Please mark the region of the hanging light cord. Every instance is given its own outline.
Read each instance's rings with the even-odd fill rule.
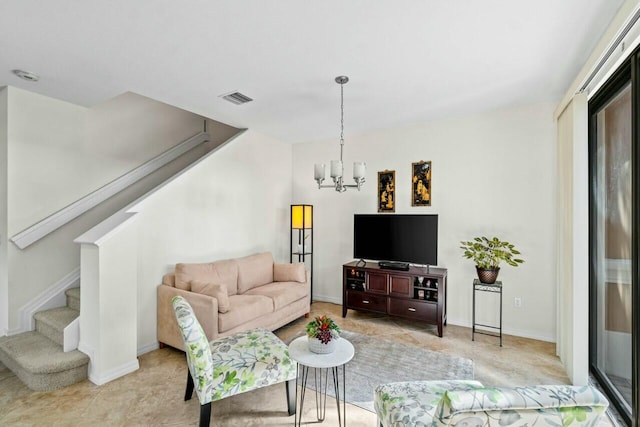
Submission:
[[[342,163],[343,157],[344,135],[344,83],[340,83],[341,91],[341,123],[340,144],[340,160]]]

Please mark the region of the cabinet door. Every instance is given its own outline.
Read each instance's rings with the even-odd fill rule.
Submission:
[[[390,294],[397,296],[405,297],[409,297],[411,294],[412,284],[410,276],[389,275],[390,281]]]
[[[366,276],[367,286],[367,290],[370,292],[385,294],[387,294],[387,274],[383,273],[372,272],[368,272]]]

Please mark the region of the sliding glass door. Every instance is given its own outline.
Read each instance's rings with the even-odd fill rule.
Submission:
[[[638,190],[634,177],[636,166],[636,151],[634,110],[634,85],[633,76],[635,69],[629,61],[590,102],[590,260],[590,363],[592,372],[603,386],[609,398],[630,426],[637,413],[634,403],[635,345],[634,311],[639,307],[633,302],[638,281],[635,271],[637,264],[637,244],[633,244],[637,233],[635,202]]]

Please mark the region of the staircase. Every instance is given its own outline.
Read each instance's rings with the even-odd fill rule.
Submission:
[[[65,291],[67,306],[38,312],[34,316],[37,330],[0,338],[0,364],[3,364],[20,378],[30,389],[38,391],[47,391],[59,389],[83,380],[87,378],[88,372],[89,357],[78,350],[63,352],[63,345],[64,341],[63,334],[64,328],[79,316],[80,302],[80,288],[72,288]]]

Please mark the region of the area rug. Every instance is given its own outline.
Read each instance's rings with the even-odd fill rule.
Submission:
[[[341,336],[353,343],[355,350],[355,357],[347,364],[346,379],[346,401],[367,410],[374,412],[373,399],[373,391],[377,385],[391,382],[425,380],[473,379],[473,362],[468,359],[451,356],[405,344],[398,343],[347,331],[342,331]],[[310,372],[307,383],[307,388],[316,389],[313,372]],[[331,373],[329,373],[327,395],[335,396],[332,382]],[[342,393],[342,377],[340,377],[340,391]]]

